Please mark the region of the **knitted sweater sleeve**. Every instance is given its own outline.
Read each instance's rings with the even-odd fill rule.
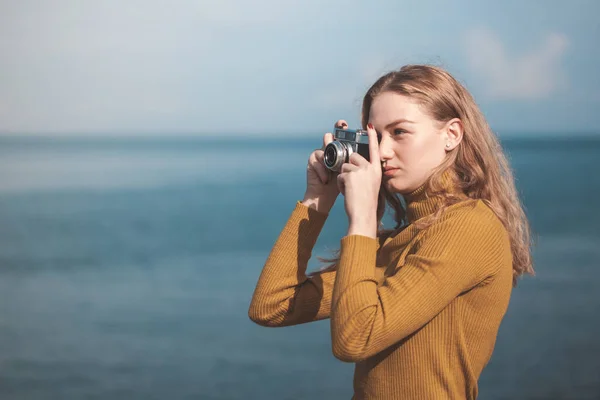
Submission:
[[[292,213],[270,252],[257,283],[248,312],[250,319],[260,325],[273,327],[299,324],[322,319],[329,317],[330,311],[332,291],[336,273],[332,272],[320,273],[307,278],[305,271],[315,243],[328,215],[308,207],[298,201]]]
[[[341,240],[341,258],[334,286],[331,315],[331,329],[333,353],[341,361],[355,362],[373,356],[410,335],[430,321],[460,294],[493,276],[501,265],[506,265],[507,257],[512,257],[507,233],[499,220],[483,211],[458,213],[429,227],[421,238],[418,248],[414,254],[409,254],[393,275],[387,277],[379,287],[374,275],[376,256],[376,239],[359,235],[344,236]]]

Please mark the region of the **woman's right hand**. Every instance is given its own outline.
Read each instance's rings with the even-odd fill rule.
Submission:
[[[323,147],[312,152],[309,158],[307,168],[307,186],[304,198],[302,203],[321,212],[328,213],[332,208],[339,193],[339,189],[337,183],[337,173],[328,169],[324,163],[324,150],[327,145],[334,140],[332,133],[326,133],[323,138]],[[338,120],[335,125],[336,128],[347,129],[348,125],[345,120]]]

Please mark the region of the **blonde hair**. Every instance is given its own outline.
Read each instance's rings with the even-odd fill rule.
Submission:
[[[496,136],[490,128],[471,95],[461,84],[442,68],[428,65],[407,65],[398,70],[390,72],[379,78],[365,94],[362,106],[362,125],[366,129],[372,102],[381,92],[394,92],[417,100],[426,112],[437,121],[443,123],[455,118],[461,119],[464,130],[462,140],[459,145],[449,152],[447,157],[432,173],[425,183],[425,190],[428,196],[441,198],[440,206],[433,214],[414,223],[418,229],[425,229],[436,221],[449,206],[465,199],[465,195],[471,199],[480,199],[491,209],[502,222],[509,235],[513,262],[513,286],[517,286],[517,278],[526,273],[534,276],[531,254],[531,236],[529,224],[515,187],[512,171]],[[389,234],[399,227],[407,224],[406,211],[398,194],[389,192],[382,184],[377,207],[378,237]],[[384,229],[381,222],[386,209],[386,203],[392,208],[397,226],[393,229]],[[442,181],[445,171],[451,172],[450,176],[454,184],[464,195],[462,196],[444,191]],[[320,261],[328,264],[321,272],[334,270],[339,262],[339,249],[334,252],[334,258],[317,257]]]

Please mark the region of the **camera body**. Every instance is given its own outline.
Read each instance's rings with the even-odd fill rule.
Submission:
[[[354,130],[336,128],[333,135],[335,139],[327,145],[324,150],[324,163],[327,168],[332,171],[339,172],[343,163],[349,162],[349,158],[352,153],[358,153],[369,161],[369,140],[367,130],[362,129]]]

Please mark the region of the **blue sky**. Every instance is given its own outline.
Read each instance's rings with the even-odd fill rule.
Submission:
[[[68,0],[0,1],[0,132],[4,134],[95,135],[311,135],[329,130],[336,119],[345,117],[353,127],[358,123],[362,94],[379,75],[408,63],[432,63],[447,68],[471,91],[499,136],[590,133],[600,135],[597,118],[600,107],[600,2],[591,0],[555,1],[333,1],[219,0],[211,1],[115,0],[93,1]]]

